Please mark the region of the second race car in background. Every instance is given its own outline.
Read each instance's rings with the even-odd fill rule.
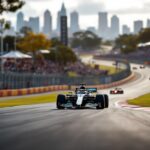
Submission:
[[[144,69],[145,67],[146,66],[142,65],[141,64],[140,69]]]
[[[122,88],[117,88],[110,90],[110,94],[124,94],[124,92]]]

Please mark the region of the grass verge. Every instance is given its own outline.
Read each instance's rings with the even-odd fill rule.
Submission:
[[[111,75],[119,72],[120,71],[122,70],[116,70],[116,68],[112,66],[113,67],[110,66],[100,65],[99,69],[100,68],[102,70],[108,70],[108,74]]]
[[[115,74],[123,70],[120,69],[116,70],[117,69],[113,66],[109,66],[101,65],[100,63],[99,68],[101,70],[107,70],[109,75]],[[95,64],[91,64],[91,68],[92,66],[94,69]]]
[[[134,99],[130,100],[128,100],[128,103],[132,105],[136,105],[144,107],[150,107],[150,93],[145,95],[144,95]]]
[[[60,93],[52,93],[50,94],[49,94],[38,96],[32,96],[20,98],[5,100],[0,101],[0,108],[9,107],[18,106],[25,105],[40,104],[55,102],[58,94]],[[68,92],[64,92],[62,93],[60,94],[64,94]]]

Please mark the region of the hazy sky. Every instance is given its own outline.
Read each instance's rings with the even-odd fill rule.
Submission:
[[[67,11],[68,15],[69,15],[71,11],[75,10],[79,12],[80,16],[80,22],[81,28],[85,28],[88,26],[93,26],[97,27],[98,25],[98,12],[102,11],[106,11],[110,14],[108,16],[110,20],[110,17],[115,14],[119,16],[121,24],[126,24],[130,26],[132,29],[133,25],[133,21],[139,19],[143,20],[146,25],[146,19],[150,17],[150,0],[23,0],[27,3],[26,4],[20,11],[24,12],[26,20],[30,16],[40,16],[41,18],[41,26],[43,21],[42,19],[44,10],[48,9],[50,10],[53,17],[53,24],[55,29],[56,23],[56,17],[58,10],[60,10],[62,2],[64,2],[67,9]],[[12,14],[11,13],[7,14],[3,14],[3,16],[9,20],[13,20],[12,21],[14,25],[16,21],[16,14]]]

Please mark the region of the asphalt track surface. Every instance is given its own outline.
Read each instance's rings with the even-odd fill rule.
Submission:
[[[124,108],[120,108],[116,107],[115,103],[120,100],[124,100],[142,95],[146,93],[150,92],[150,85],[149,76],[150,68],[144,69],[139,69],[135,71],[141,75],[138,75],[138,79],[126,84],[121,86],[124,90],[125,94],[123,95],[110,95],[110,107],[106,109],[101,110],[97,110],[93,108],[73,110],[75,109],[57,110],[55,104],[50,104],[28,106],[24,106],[0,109],[0,150],[150,150],[150,112],[139,111],[135,110],[129,110]],[[100,91],[100,93],[107,93],[108,95],[110,89]]]

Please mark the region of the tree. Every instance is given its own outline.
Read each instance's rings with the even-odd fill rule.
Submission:
[[[144,28],[146,29],[142,29],[139,34],[138,38],[139,42],[143,43],[150,42],[150,28]]]
[[[6,29],[7,31],[10,27],[10,23],[4,20],[5,19],[0,19],[0,33],[3,34]]]
[[[4,12],[14,12],[22,7],[25,3],[23,1],[19,0],[0,0],[0,14],[2,14]]]
[[[20,33],[24,35],[24,36],[28,34],[30,32],[32,32],[32,28],[25,26],[20,29]]]
[[[77,58],[73,51],[69,48],[63,45],[59,45],[57,48],[53,48],[50,53],[50,54],[47,55],[46,58],[49,59],[54,62],[59,64],[60,66],[64,66],[68,63],[73,63],[77,61]]]
[[[116,48],[120,48],[121,52],[126,54],[129,53],[136,51],[137,47],[138,41],[137,35],[127,35],[125,34],[120,36],[116,39],[115,44],[116,44]]]
[[[45,49],[50,49],[51,45],[51,44],[50,40],[47,39],[45,35],[41,34],[37,34],[30,32],[26,35],[26,36],[20,39],[20,41],[18,41],[17,46],[17,48],[25,52],[32,52],[33,55],[35,56],[35,55],[38,50]]]
[[[101,41],[101,40],[97,35],[90,31],[86,31],[84,32],[78,32],[74,33],[73,38],[71,44],[72,47],[75,48],[79,47],[86,50],[96,49],[100,47]]]
[[[51,46],[53,47],[62,46],[63,45],[62,42],[60,42],[58,38],[52,38],[51,41]]]

